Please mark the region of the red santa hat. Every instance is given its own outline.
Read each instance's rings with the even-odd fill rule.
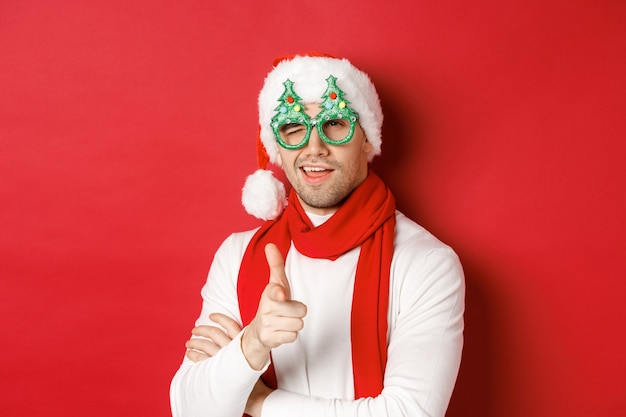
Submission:
[[[383,116],[379,98],[375,88],[369,76],[354,66],[346,59],[341,59],[317,53],[313,53],[303,56],[299,55],[277,59],[272,70],[266,77],[258,98],[259,116],[259,134],[257,144],[258,170],[247,178],[242,195],[242,203],[249,214],[264,220],[276,219],[282,212],[286,204],[286,194],[284,184],[276,179],[266,167],[268,162],[277,163],[278,145],[271,126],[271,119],[276,113],[277,102],[284,91],[284,82],[291,79],[294,88],[304,104],[321,102],[324,92],[327,87],[327,78],[332,75],[337,78],[337,84],[350,102],[350,107],[359,114],[359,123],[372,147],[368,157],[368,162],[381,153],[382,140],[381,135]]]

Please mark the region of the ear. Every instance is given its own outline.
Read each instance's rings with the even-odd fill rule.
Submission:
[[[282,157],[281,159],[280,151],[279,151],[276,158],[276,166],[280,167],[281,169],[282,167]]]
[[[373,150],[373,146],[370,141],[366,139],[362,146],[362,151],[367,154],[368,154]]]
[[[361,133],[364,137],[365,139],[362,145],[362,152],[366,154],[368,154],[373,150],[373,146],[369,140],[368,139],[365,132],[360,124],[357,121],[357,126]]]

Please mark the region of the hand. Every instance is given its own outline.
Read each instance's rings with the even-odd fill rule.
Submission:
[[[260,378],[256,383],[251,393],[250,394],[246,404],[245,411],[246,414],[252,417],[260,417],[262,409],[263,402],[265,399],[273,390],[266,386]]]
[[[192,335],[204,338],[192,338],[186,342],[185,346],[188,350],[186,356],[195,363],[213,356],[222,348],[228,344],[241,330],[239,323],[224,314],[218,313],[214,313],[208,316],[214,322],[223,328],[205,325],[198,326],[192,329]],[[226,329],[225,332],[222,328]]]
[[[306,314],[306,306],[302,303],[291,299],[290,287],[285,272],[283,258],[275,244],[268,244],[265,248],[265,253],[270,271],[269,281],[262,294],[257,311],[256,316],[245,330],[242,339],[242,350],[252,369],[261,369],[269,357],[270,350],[283,344],[295,341],[304,324],[303,319]]]

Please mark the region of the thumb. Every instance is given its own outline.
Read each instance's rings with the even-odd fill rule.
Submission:
[[[283,256],[276,245],[272,243],[270,243],[265,246],[265,253],[270,272],[269,283],[274,284],[278,286],[272,294],[277,301],[285,301],[291,299],[290,288],[288,280],[285,272]]]

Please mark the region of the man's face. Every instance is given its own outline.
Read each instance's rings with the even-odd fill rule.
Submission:
[[[308,144],[300,149],[290,151],[279,146],[278,163],[284,171],[287,178],[296,192],[304,209],[309,212],[322,215],[334,212],[345,198],[366,178],[368,171],[367,154],[373,148],[368,141],[362,128],[357,124],[353,138],[346,144],[337,146],[327,144],[321,140],[316,129],[311,129],[311,134]],[[321,110],[317,104],[309,104],[305,112],[314,119]]]

